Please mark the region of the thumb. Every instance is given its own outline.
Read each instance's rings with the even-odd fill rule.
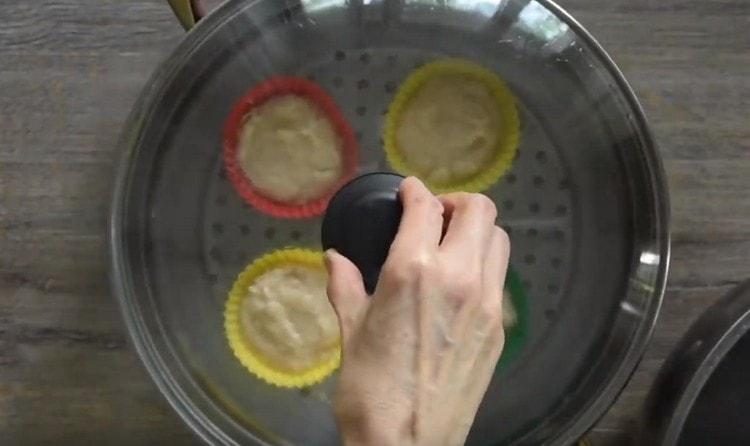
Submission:
[[[369,304],[369,299],[364,287],[363,281],[360,271],[350,260],[333,249],[329,249],[325,255],[325,262],[329,275],[327,291],[330,302],[337,314],[341,331],[342,342],[346,343],[352,331]]]

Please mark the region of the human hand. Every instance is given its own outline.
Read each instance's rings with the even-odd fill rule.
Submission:
[[[480,194],[455,193],[435,198],[417,178],[406,178],[401,185],[400,195],[404,210],[398,233],[392,244],[373,297],[366,294],[359,269],[346,258],[332,250],[325,255],[329,274],[328,296],[339,318],[342,338],[342,365],[334,401],[334,409],[344,443],[348,445],[399,445],[430,446],[463,444],[503,348],[502,295],[510,248],[507,234],[495,225],[496,209],[491,200]]]

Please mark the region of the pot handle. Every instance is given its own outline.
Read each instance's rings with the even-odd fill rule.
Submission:
[[[197,18],[194,13],[191,0],[167,0],[179,22],[187,31],[194,26],[197,20]]]
[[[197,22],[201,18],[220,4],[223,0],[167,0],[179,22],[187,30],[191,29]]]

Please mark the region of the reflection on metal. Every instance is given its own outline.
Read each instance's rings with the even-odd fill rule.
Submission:
[[[647,280],[650,280],[656,272],[656,268],[646,267],[642,265],[637,268],[635,273],[631,279],[630,282],[631,287],[640,291],[641,292],[649,294],[655,291],[654,286]]]
[[[621,307],[623,311],[629,314],[631,314],[637,317],[643,317],[643,312],[639,309],[635,307],[630,303],[628,301],[624,301],[621,303]]]
[[[548,9],[536,1],[531,1],[522,9],[518,16],[517,26],[524,32],[532,35],[543,43],[541,50],[544,55],[558,54],[575,43],[576,38],[569,26]]]
[[[556,17],[553,13],[535,1],[532,1],[525,6],[519,14],[518,18],[520,27],[525,30],[533,34],[541,40],[548,41],[554,40],[560,38],[569,31],[569,26]]]
[[[657,253],[646,249],[638,256],[639,261],[636,267],[635,273],[630,279],[631,286],[645,293],[650,294],[654,292],[653,279],[659,268],[663,258]]]
[[[644,264],[651,265],[658,265],[660,261],[660,256],[657,254],[652,252],[646,251],[645,251],[641,254],[640,258],[640,262]]]
[[[412,4],[425,6],[429,6],[447,9],[451,11],[455,11],[477,13],[484,17],[489,18],[499,11],[508,0],[483,0],[479,1],[475,0],[406,0],[406,5]]]
[[[484,17],[490,18],[498,11],[502,9],[502,5],[508,1],[504,0],[486,0],[482,1],[466,0],[456,0],[449,2],[455,9],[466,11],[472,11],[480,14]]]
[[[346,6],[347,2],[346,0],[302,0],[301,3],[305,11],[312,13],[333,9],[342,8]]]

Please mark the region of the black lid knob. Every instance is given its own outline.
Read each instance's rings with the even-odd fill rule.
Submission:
[[[371,173],[354,179],[340,189],[330,201],[324,217],[322,228],[322,245],[325,250],[332,248],[348,258],[357,266],[362,274],[366,290],[372,295],[377,283],[381,268],[387,256],[391,244],[398,230],[402,213],[402,206],[398,196],[399,187],[404,178],[400,175],[385,173]]]

